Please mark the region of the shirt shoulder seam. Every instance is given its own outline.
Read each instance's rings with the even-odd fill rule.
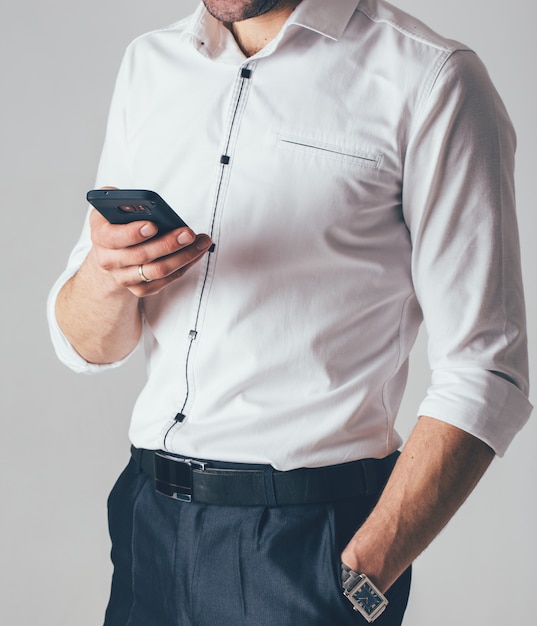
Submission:
[[[421,113],[422,109],[429,98],[443,70],[451,59],[452,59],[459,53],[468,53],[473,55],[477,54],[472,49],[468,48],[461,48],[457,49],[445,49],[444,53],[437,61],[429,73],[427,79],[424,83],[422,91],[416,106],[416,118]]]
[[[356,11],[362,13],[370,20],[375,23],[386,24],[406,36],[430,47],[450,53],[460,50],[466,50],[471,51],[471,48],[457,41],[449,39],[445,39],[438,34],[438,42],[421,34],[410,30],[401,24],[390,18],[385,16],[381,16],[373,14],[367,10],[368,9],[361,4],[357,7]]]

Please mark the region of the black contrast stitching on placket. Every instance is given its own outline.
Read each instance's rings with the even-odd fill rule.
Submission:
[[[204,277],[200,291],[196,313],[194,327],[189,332],[189,343],[185,361],[185,371],[184,369],[186,387],[184,400],[181,408],[174,418],[174,420],[164,435],[163,446],[166,450],[166,441],[168,436],[177,424],[181,423],[186,419],[185,410],[190,396],[189,367],[189,363],[193,342],[197,339],[198,331],[198,323],[211,264],[211,257],[215,247],[214,242],[210,249],[206,260]],[[252,69],[247,67],[242,67],[240,73],[240,83],[238,93],[235,100],[235,105],[229,126],[224,152],[220,157],[221,168],[213,208],[211,225],[209,233],[212,239],[214,232],[216,219],[221,193],[224,178],[225,168],[231,162],[231,157],[229,154],[229,149],[238,112],[241,103],[246,81],[250,79],[252,74]]]

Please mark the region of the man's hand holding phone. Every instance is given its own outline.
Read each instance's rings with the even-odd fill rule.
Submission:
[[[155,294],[180,277],[206,254],[212,243],[208,235],[194,233],[156,193],[137,190],[118,190],[110,188],[94,191],[91,201],[100,208],[90,213],[92,248],[80,268],[63,286],[56,301],[56,318],[62,331],[75,350],[88,362],[96,364],[115,363],[126,357],[137,345],[142,331],[139,298]]]
[[[90,218],[94,258],[102,271],[107,273],[118,287],[127,289],[138,298],[155,294],[182,275],[203,257],[212,244],[210,237],[205,234],[195,234],[170,208],[156,193],[137,190],[104,189],[88,193],[88,200],[98,209],[91,213]]]

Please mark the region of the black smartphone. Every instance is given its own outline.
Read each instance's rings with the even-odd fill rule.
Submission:
[[[88,191],[86,198],[111,224],[125,224],[133,221],[148,220],[154,222],[158,227],[159,235],[187,225],[159,194],[153,191],[136,189],[100,189]]]

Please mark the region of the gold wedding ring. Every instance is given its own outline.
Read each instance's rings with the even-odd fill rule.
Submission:
[[[151,282],[151,279],[149,279],[144,275],[143,270],[143,264],[140,264],[138,267],[138,272],[140,277],[142,281],[143,282],[147,283]]]

